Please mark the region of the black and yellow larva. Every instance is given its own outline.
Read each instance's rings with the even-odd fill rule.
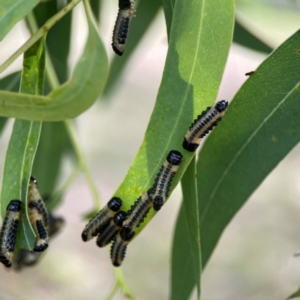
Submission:
[[[14,253],[14,249],[16,238],[17,230],[21,215],[22,204],[20,200],[11,200],[7,207],[5,217],[1,228],[0,237],[0,262],[4,264],[7,267],[11,267],[13,259]]]
[[[36,265],[39,261],[42,255],[42,252],[36,252],[25,249],[21,249],[17,255],[14,255],[13,264],[13,268],[16,270],[20,270],[24,267],[32,266]],[[61,217],[57,217],[50,213],[49,214],[49,224],[48,228],[49,238],[52,238],[55,234],[59,232],[65,223],[64,219]]]
[[[96,244],[100,247],[103,247],[107,245],[113,240],[116,235],[121,229],[124,221],[126,217],[126,213],[124,211],[120,211],[112,218],[107,226],[102,230],[100,232],[97,238]]]
[[[132,7],[134,3],[134,1],[128,0],[119,0],[119,9],[118,13],[113,32],[112,43],[112,47],[115,53],[119,55],[120,56],[122,56],[125,48],[126,42],[129,26],[130,19],[135,16],[134,15],[135,11]]]
[[[111,218],[113,218],[121,208],[122,202],[120,198],[114,197],[107,204],[98,214],[93,217],[85,227],[85,228],[82,233],[81,237],[84,242],[88,241],[94,237],[97,236],[100,231],[104,229],[108,224]]]
[[[173,178],[176,173],[183,158],[182,154],[178,151],[174,150],[171,150],[168,155],[159,172],[156,177],[153,187],[151,189],[152,193],[151,197],[153,201],[153,207],[155,211],[159,211],[166,200],[168,196],[169,192],[172,182]]]
[[[35,246],[33,250],[36,252],[42,252],[48,248],[48,243],[49,239],[48,232],[49,217],[44,201],[43,201],[39,192],[37,183],[34,177],[32,175],[29,182],[28,195],[28,209],[29,219],[32,227],[36,235],[36,241]]]
[[[134,232],[129,233],[131,234],[124,233],[124,230],[122,229],[119,234],[117,234],[116,238],[113,242],[111,249],[111,259],[112,263],[115,267],[119,267],[122,263],[125,257],[127,246],[130,241],[134,235]]]
[[[132,231],[134,231],[143,221],[144,220],[153,204],[151,197],[148,192],[147,192],[142,195],[142,196],[138,198],[127,213],[126,219],[123,223],[123,229],[122,227],[123,232],[130,235]]]
[[[202,138],[210,131],[215,127],[222,118],[228,106],[228,101],[224,100],[221,100],[211,107],[209,107],[198,116],[191,125],[184,138],[183,144],[182,145],[184,149],[190,152],[194,152],[200,144]]]

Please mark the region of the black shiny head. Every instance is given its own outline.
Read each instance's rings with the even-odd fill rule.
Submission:
[[[17,212],[21,211],[21,208],[22,204],[20,200],[11,200],[7,207],[7,209],[8,211]]]
[[[38,185],[35,177],[33,176],[30,177],[30,182],[34,183],[34,184]]]
[[[199,145],[200,144],[194,143],[190,143],[188,140],[184,139],[184,141],[182,145],[182,147],[186,150],[190,152],[195,152]]]
[[[117,226],[121,227],[123,223],[123,222],[125,219],[127,214],[123,211],[121,211],[117,213],[114,218],[114,222]]]
[[[218,102],[215,107],[218,112],[222,112],[226,110],[228,106],[228,101],[224,100],[222,100]]]
[[[163,205],[164,204],[163,199],[164,198],[160,196],[156,196],[154,200],[153,201],[153,207],[155,211],[159,211]]]
[[[120,230],[120,235],[123,241],[130,241],[134,235],[134,232],[133,231],[129,231],[129,233],[125,228],[125,231],[123,227],[121,231]]]
[[[81,237],[84,242],[86,242],[88,238],[88,232],[84,230],[82,233]]]
[[[167,157],[167,161],[173,165],[180,165],[181,162],[183,157],[181,153],[180,152],[175,150],[171,150],[168,155]]]
[[[109,209],[110,209],[115,212],[119,211],[121,207],[122,203],[121,199],[116,197],[113,198],[109,201],[107,205],[108,205]]]
[[[131,5],[131,1],[129,0],[119,0],[119,9],[124,10],[130,9]]]

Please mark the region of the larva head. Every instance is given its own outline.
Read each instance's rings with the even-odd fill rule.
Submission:
[[[123,227],[121,231],[120,232],[120,237],[121,237],[123,241],[130,241],[134,235],[134,232],[132,231],[128,231]]]
[[[156,196],[153,201],[153,207],[155,211],[159,211],[163,205],[164,201],[163,197],[159,196]]]
[[[221,113],[222,112],[226,110],[228,106],[228,101],[224,100],[222,100],[218,102],[217,103],[215,106],[216,110]]]
[[[168,155],[167,157],[167,161],[173,165],[180,165],[181,162],[183,157],[181,153],[180,152],[175,150],[171,150]]]
[[[35,184],[37,187],[38,185],[38,184],[35,177],[33,176],[31,176],[30,179],[30,183]]]
[[[115,212],[119,211],[121,207],[122,203],[121,199],[116,197],[113,198],[109,201],[107,205],[108,205],[109,209]]]
[[[121,227],[123,223],[123,222],[125,219],[127,214],[123,211],[121,211],[117,213],[114,218],[114,222],[117,226]]]
[[[126,10],[131,8],[131,0],[119,0],[119,9],[124,10]]]
[[[17,212],[21,211],[21,208],[22,204],[20,200],[11,200],[7,207],[7,211]]]

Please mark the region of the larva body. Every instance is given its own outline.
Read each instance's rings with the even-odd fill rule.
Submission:
[[[125,0],[119,0],[119,9],[118,13],[113,32],[112,43],[112,47],[115,53],[119,55],[120,57],[123,54],[125,47],[128,32],[130,19],[134,16],[135,11],[132,7],[133,1]]]
[[[36,241],[35,246],[33,250],[36,252],[41,252],[47,249],[48,245],[49,238],[47,230],[44,224],[42,211],[41,211],[37,202],[35,201],[30,201],[28,205],[28,209],[30,222],[33,229],[36,235]]]
[[[17,230],[21,215],[21,209],[22,205],[21,201],[17,200],[11,200],[7,207],[5,216],[1,230],[0,235],[0,262],[4,264],[7,267],[11,267],[14,253],[14,249],[16,238]]]
[[[130,235],[126,234],[125,235],[122,228],[121,233],[117,235],[116,238],[113,243],[111,249],[111,258],[112,264],[116,267],[120,266],[122,263],[125,257],[127,246],[134,234],[132,231]]]
[[[103,247],[109,244],[113,239],[116,235],[121,229],[123,222],[124,221],[126,217],[126,213],[122,211],[120,211],[111,219],[107,227],[106,226],[102,232],[101,230],[98,236],[96,242],[99,247]]]
[[[142,195],[142,196],[138,198],[134,204],[133,204],[128,212],[125,220],[123,224],[123,232],[128,234],[130,235],[132,231],[133,231],[138,227],[139,227],[148,213],[153,204],[152,200],[148,192],[147,192]]]
[[[228,101],[224,100],[221,100],[211,107],[209,107],[198,116],[191,125],[184,138],[184,141],[182,145],[184,149],[190,152],[195,152],[198,147],[203,137],[216,126],[221,119],[225,112],[228,106]]]
[[[21,249],[18,255],[14,257],[13,264],[14,269],[19,270],[26,266],[32,266],[38,263],[40,258],[43,254],[40,252],[36,252],[25,249]],[[54,216],[50,213],[49,214],[49,224],[48,228],[49,238],[50,238],[61,230],[65,222],[63,218]]]
[[[42,215],[43,220],[43,224],[47,229],[49,222],[49,216],[45,203],[40,194],[39,191],[37,182],[34,176],[31,176],[30,179],[28,193],[28,203],[35,201]]]
[[[156,177],[154,184],[152,188],[152,193],[153,207],[156,211],[160,210],[165,201],[168,196],[169,192],[172,182],[174,176],[178,170],[180,164],[183,158],[182,154],[179,151],[173,150],[169,152],[169,153],[159,172]]]
[[[92,218],[86,226],[82,233],[82,240],[86,242],[87,241],[88,241],[94,237],[102,230],[107,226],[111,218],[113,218],[117,213],[120,210],[122,203],[121,199],[114,197],[108,203],[96,216]]]

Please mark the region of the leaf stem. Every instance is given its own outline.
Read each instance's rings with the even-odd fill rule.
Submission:
[[[109,294],[105,299],[105,300],[109,300],[113,299],[114,296],[120,287],[118,283],[118,282],[117,280],[114,286]]]
[[[117,279],[117,283],[126,297],[131,300],[135,300],[135,299],[131,291],[124,278],[124,276],[121,268],[114,268],[115,274]]]
[[[50,28],[52,27],[65,15],[78,4],[81,0],[73,0],[54,16],[47,20],[45,24],[31,36],[28,40],[1,65],[0,66],[0,74],[11,64],[23,53],[28,49],[38,40],[49,31]]]

